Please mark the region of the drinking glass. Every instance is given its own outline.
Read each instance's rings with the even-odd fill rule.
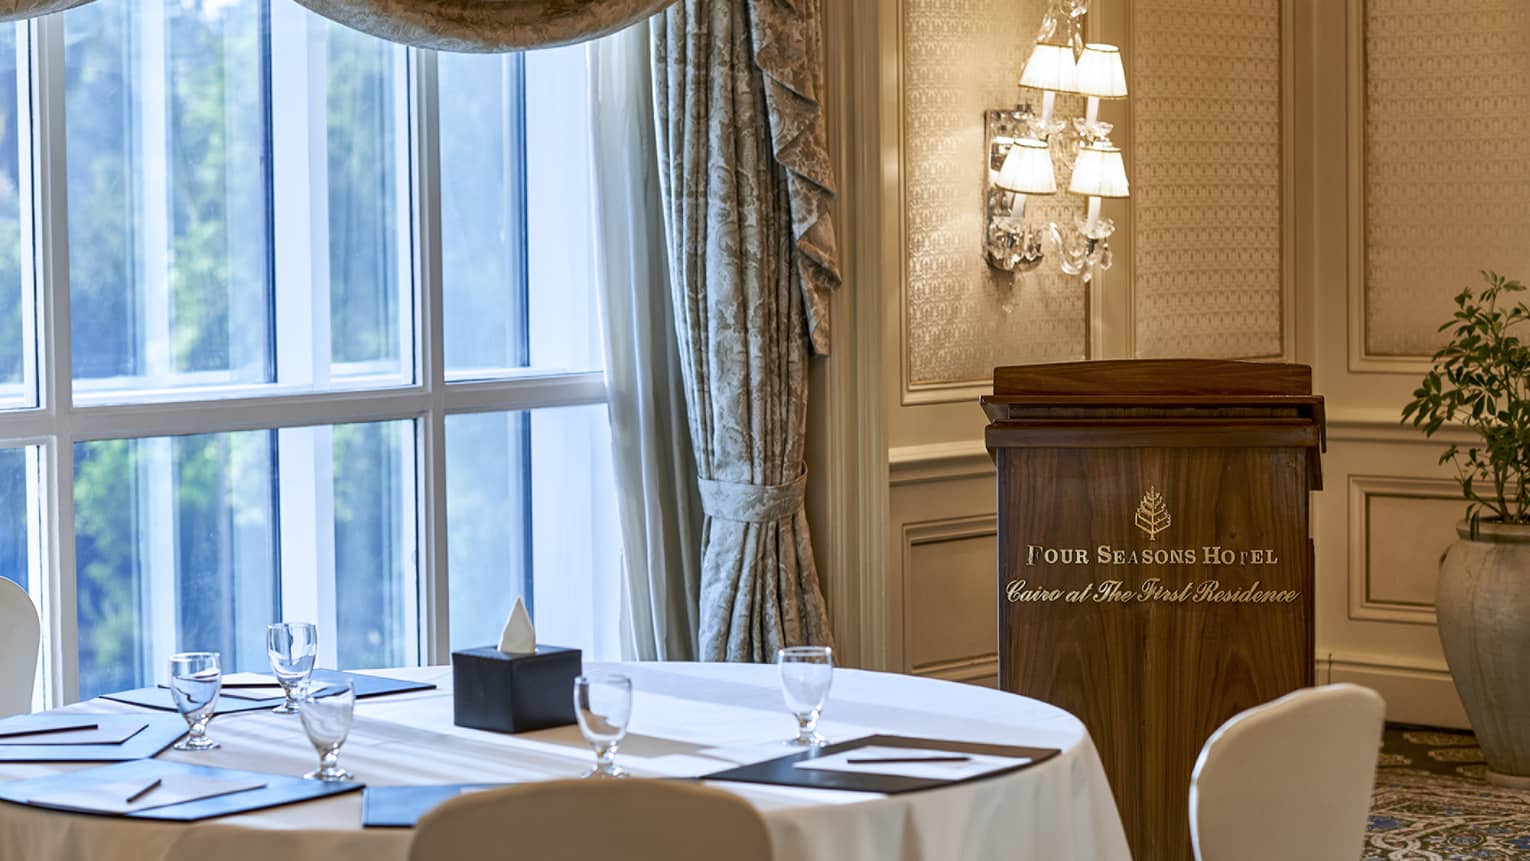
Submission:
[[[206,728],[214,713],[221,686],[221,657],[219,652],[190,652],[174,654],[169,660],[170,679],[169,686],[176,708],[189,724],[189,735],[173,746],[175,750],[201,751],[219,748],[220,744],[206,737]]]
[[[832,648],[825,646],[796,646],[778,650],[777,655],[781,686],[786,704],[798,722],[798,735],[787,744],[804,747],[821,747],[827,740],[815,730],[830,689],[833,675]]]
[[[626,776],[626,772],[616,765],[614,761],[620,742],[624,738],[631,713],[632,701],[632,687],[630,678],[620,674],[580,676],[574,682],[574,702],[580,730],[597,755],[595,767],[582,776],[588,778],[618,778]]]
[[[320,757],[320,768],[308,773],[303,777],[324,782],[347,781],[354,776],[338,765],[338,751],[347,738],[353,722],[355,698],[354,684],[349,680],[339,683],[327,684],[307,683],[301,687],[301,702],[299,713],[306,734]]]
[[[301,689],[309,680],[313,671],[317,644],[317,630],[313,623],[301,622],[268,624],[266,635],[268,659],[274,675],[284,691],[285,701],[273,710],[277,713],[288,714],[299,712],[300,707],[298,696]]]

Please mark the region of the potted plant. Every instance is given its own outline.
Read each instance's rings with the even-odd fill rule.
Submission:
[[[1439,461],[1454,466],[1467,505],[1465,518],[1457,527],[1458,539],[1442,557],[1436,604],[1439,632],[1453,680],[1487,760],[1489,782],[1530,787],[1530,480],[1530,347],[1520,339],[1530,311],[1522,296],[1526,286],[1493,273],[1483,272],[1487,286],[1474,293],[1469,287],[1455,297],[1456,313],[1439,331],[1450,332],[1449,342],[1434,355],[1432,365],[1402,416],[1430,437],[1448,423],[1466,427],[1475,438],[1469,443],[1449,444]]]

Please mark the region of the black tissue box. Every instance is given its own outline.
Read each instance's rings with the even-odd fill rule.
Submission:
[[[532,653],[505,653],[492,646],[457,651],[452,654],[454,694],[454,723],[459,726],[492,731],[516,733],[572,724],[576,721],[573,703],[573,683],[582,672],[581,650],[539,644]]]

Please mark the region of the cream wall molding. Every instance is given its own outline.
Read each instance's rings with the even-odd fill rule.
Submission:
[[[937,481],[990,477],[994,474],[994,463],[981,438],[889,447],[887,460],[890,483],[895,486]],[[1412,444],[1443,447],[1452,443],[1467,443],[1477,438],[1475,433],[1461,425],[1446,425],[1431,438],[1409,425],[1401,424],[1391,411],[1379,410],[1345,410],[1330,414],[1327,421],[1327,436],[1330,442],[1378,442]]]
[[[1389,601],[1376,596],[1376,578],[1381,575],[1372,563],[1370,548],[1375,524],[1370,500],[1377,498],[1454,502],[1462,499],[1459,487],[1453,479],[1404,476],[1373,476],[1351,475],[1348,482],[1349,554],[1348,577],[1348,618],[1354,621],[1375,621],[1434,626],[1436,622],[1436,609],[1432,600],[1425,602]],[[1432,560],[1424,560],[1431,574],[1437,566]]]
[[[1479,438],[1475,432],[1462,425],[1445,425],[1430,438],[1420,430],[1400,421],[1400,411],[1381,409],[1348,409],[1330,412],[1327,421],[1327,437],[1330,442],[1371,442],[1413,444],[1435,446],[1441,449],[1451,444],[1468,444]]]
[[[1331,652],[1318,658],[1315,677],[1325,683],[1348,682],[1375,689],[1387,703],[1388,720],[1432,726],[1468,728],[1469,724],[1448,668],[1443,662],[1430,662],[1360,654]]]
[[[894,487],[931,482],[993,477],[995,468],[994,463],[981,439],[946,442],[889,448],[888,460],[890,482]]]
[[[838,658],[843,665],[871,669],[888,669],[888,613],[885,578],[888,540],[889,490],[886,459],[887,417],[879,403],[885,390],[880,225],[876,219],[849,217],[853,214],[881,212],[880,110],[849,107],[879,104],[884,60],[897,64],[896,49],[888,59],[885,19],[899,16],[881,14],[877,3],[825,3],[826,91],[831,144],[840,186],[835,205],[846,282],[831,299],[835,348],[814,376],[825,415],[808,447],[823,452],[811,479],[820,484],[811,497],[821,505],[828,532],[816,542]]]
[[[910,636],[914,627],[908,623],[907,616],[920,610],[913,599],[914,579],[918,574],[912,561],[913,551],[920,546],[997,536],[997,513],[990,511],[966,516],[941,518],[905,523],[902,528],[901,550],[903,575],[901,589],[904,618],[901,624],[904,660],[909,663],[907,670],[916,674],[950,678],[966,681],[986,674],[972,671],[974,666],[992,664],[992,674],[997,677],[997,652],[966,656],[922,664],[913,664],[911,656],[916,652]],[[996,560],[992,582],[997,583],[997,564]]]
[[[1352,651],[1329,651],[1319,654],[1317,664],[1317,678],[1326,678],[1330,668],[1336,671],[1341,668],[1403,672],[1450,677],[1449,665],[1442,659],[1434,660]]]
[[[959,381],[948,383],[907,383],[908,375],[904,374],[905,383],[901,404],[908,406],[915,406],[967,402],[992,393],[992,382],[966,381]],[[907,369],[907,340],[903,339],[901,350],[904,354],[903,368]]]
[[[992,687],[997,686],[998,666],[998,656],[994,654],[985,656],[928,665],[915,670],[916,675],[944,680],[986,685]]]

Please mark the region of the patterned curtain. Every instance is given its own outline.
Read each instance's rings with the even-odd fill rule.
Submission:
[[[822,73],[817,0],[683,0],[651,24],[654,39],[655,113],[672,287],[692,441],[700,477],[703,508],[700,656],[703,660],[765,661],[781,646],[831,641],[803,506],[807,360],[811,351],[826,353],[829,346],[828,291],[839,283],[834,232],[828,211],[833,196],[822,115],[816,98]]]
[[[20,20],[62,11],[91,2],[91,0],[0,0],[0,22]]]
[[[446,51],[469,52],[497,52],[560,45],[584,41],[618,31],[659,11],[674,0],[297,0],[302,5],[323,16],[363,32],[395,42]],[[92,0],[0,0],[0,21],[26,19],[82,5]]]
[[[437,50],[461,52],[498,52],[569,44],[608,35],[652,15],[674,0],[296,0],[302,5],[341,24],[391,41]]]

